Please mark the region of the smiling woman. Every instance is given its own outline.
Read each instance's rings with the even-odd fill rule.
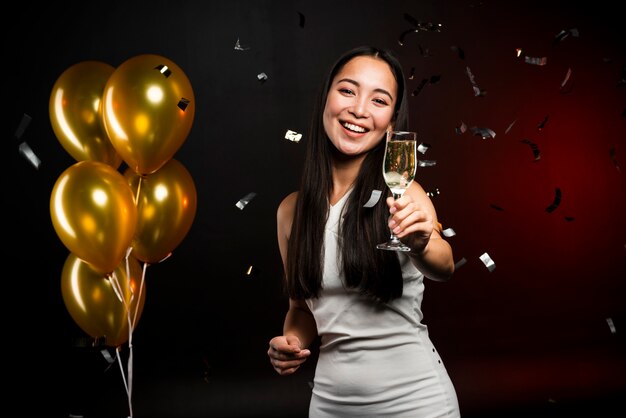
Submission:
[[[331,69],[312,121],[300,191],[289,194],[280,204],[277,214],[279,248],[283,259],[289,304],[282,335],[271,339],[268,354],[275,370],[281,375],[293,374],[311,355],[310,346],[319,339],[319,352],[309,410],[310,417],[361,416],[460,416],[455,389],[422,321],[421,305],[425,278],[447,280],[453,272],[452,249],[434,227],[437,221],[435,209],[421,186],[413,182],[402,197],[395,201],[391,196],[371,207],[365,204],[374,190],[386,190],[382,169],[386,132],[395,129],[408,129],[404,74],[400,64],[390,52],[366,46],[347,51]],[[375,247],[389,236],[387,225],[412,247],[410,253],[382,251]]]

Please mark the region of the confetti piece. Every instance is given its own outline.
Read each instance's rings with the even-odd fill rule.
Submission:
[[[423,22],[419,21],[410,15],[405,12],[404,17],[413,27],[413,28],[404,31],[400,34],[398,38],[398,42],[400,46],[404,46],[406,36],[411,33],[416,33],[420,31],[429,31],[440,32],[443,25],[429,22]]]
[[[248,50],[251,48],[247,46],[243,46],[240,42],[239,38],[237,38],[236,45],[235,43],[234,49],[239,51],[243,51]]]
[[[484,128],[472,127],[470,129],[474,136],[480,136],[484,139],[493,138],[495,138],[496,134],[494,131],[488,128]]]
[[[381,190],[372,190],[371,195],[369,199],[363,206],[364,207],[373,207],[380,199],[382,192]]]
[[[496,266],[495,263],[486,252],[479,257],[483,263],[487,268],[492,273]]]
[[[516,120],[512,121],[514,122],[511,122],[505,131],[505,134],[507,134],[511,129],[516,122]]]
[[[262,82],[265,82],[268,78],[269,77],[265,74],[267,73],[262,72],[257,75],[258,80]]]
[[[521,48],[516,48],[516,57],[518,57],[518,59],[521,55],[523,51]]]
[[[241,210],[243,210],[246,205],[249,204],[252,199],[256,196],[256,192],[252,192],[250,193],[249,193],[238,201],[235,205]]]
[[[570,28],[572,29],[565,30],[561,30],[555,37],[553,41],[553,45],[556,45],[562,41],[570,35],[574,37],[578,37],[579,35],[578,29],[574,28]]]
[[[436,164],[436,160],[418,160],[418,167],[428,167],[435,166]]]
[[[154,68],[155,69],[157,70],[167,78],[171,75],[171,71],[167,65],[159,65]]]
[[[467,125],[463,122],[460,123],[462,124],[458,127],[455,127],[455,132],[458,134],[462,134],[466,132],[467,130]]]
[[[438,188],[433,189],[435,190],[430,190],[426,192],[427,196],[431,198],[435,197],[440,195],[440,192]]]
[[[560,188],[555,188],[555,195],[553,203],[548,206],[545,210],[549,213],[551,213],[559,206],[561,199],[561,192]]]
[[[439,82],[441,78],[441,75],[434,75],[430,77],[429,82],[431,84],[435,84]]]
[[[177,105],[181,110],[185,111],[188,106],[190,102],[190,100],[183,98],[181,98]]]
[[[530,146],[533,152],[534,156],[534,161],[539,161],[541,157],[540,152],[537,145],[531,141],[527,139],[524,139],[519,142],[521,142],[527,144]]]
[[[458,57],[462,60],[466,59],[465,58],[465,55],[463,50],[460,47],[456,46],[451,46],[451,50],[457,53]]]
[[[533,57],[525,56],[524,59],[525,63],[531,64],[534,65],[543,66],[547,65],[547,57]]]
[[[428,81],[428,79],[424,78],[420,83],[416,89],[412,92],[412,96],[417,96],[421,91]]]
[[[411,69],[410,74],[408,78],[409,80],[413,80],[415,75],[415,67],[411,67]]]
[[[299,19],[299,26],[302,28],[304,28],[305,24],[305,17],[303,13],[299,12],[298,11]]]
[[[250,265],[246,271],[245,275],[249,278],[258,277],[260,273],[260,272],[258,268],[252,265]]]
[[[23,114],[17,129],[16,130],[14,134],[15,138],[20,139],[21,137],[32,120],[32,117],[27,114]]]
[[[285,139],[287,139],[293,142],[298,142],[301,140],[302,136],[302,134],[295,132],[297,131],[287,130],[285,134]]]
[[[417,149],[420,153],[425,154],[428,149],[430,148],[430,144],[426,143],[422,143],[420,144],[419,144]]]
[[[609,154],[613,163],[619,173],[621,170],[617,160],[614,147],[611,147],[609,151]]]
[[[456,232],[452,229],[454,228],[448,228],[442,231],[443,236],[447,237],[451,237],[456,235]]]
[[[498,211],[503,211],[505,210],[501,207],[494,204],[490,204],[490,207]]]
[[[573,80],[571,77],[572,71],[569,67],[564,78],[560,86],[560,91],[562,94],[566,94],[572,91],[573,87]]]
[[[476,97],[482,97],[486,95],[486,91],[480,89],[475,81],[475,78],[469,67],[466,67],[466,72],[469,78],[472,85],[473,90]]]
[[[569,222],[572,222],[576,219],[574,218],[569,216],[565,216],[564,219]]]
[[[26,158],[36,169],[38,169],[41,163],[41,161],[35,154],[26,142],[22,142],[19,146],[19,150],[20,154]]]
[[[612,318],[608,317],[610,318],[606,318],[606,321],[609,327],[612,334],[616,334],[616,329],[613,321]]]
[[[455,270],[456,270],[466,264],[467,260],[463,257],[463,258],[456,262],[455,265]]]
[[[538,131],[541,131],[545,126],[549,118],[549,115],[546,115],[544,119],[540,123],[537,127]]]
[[[100,350],[100,352],[105,359],[109,364],[111,364],[115,361],[115,357],[113,357],[110,353],[107,348],[104,348]]]

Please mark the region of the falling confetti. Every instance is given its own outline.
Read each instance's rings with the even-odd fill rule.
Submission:
[[[414,27],[404,31],[399,35],[398,42],[400,46],[404,46],[406,36],[411,33],[416,33],[422,31],[441,32],[442,25],[437,23],[425,22],[421,22],[416,19],[409,14],[405,13],[404,15],[405,19]]]
[[[416,89],[412,92],[412,96],[416,96],[420,93],[424,86],[428,83],[428,79],[424,78],[420,83]]]
[[[574,37],[578,37],[579,35],[578,29],[574,28],[570,28],[572,29],[565,30],[561,30],[555,37],[553,41],[553,45],[556,45],[562,41],[570,35]]]
[[[613,163],[616,168],[618,172],[621,172],[620,166],[619,166],[616,155],[614,146],[613,148],[612,146],[609,151],[609,154]]]
[[[569,222],[572,222],[576,219],[574,218],[569,216],[565,216],[564,219]]]
[[[302,138],[302,134],[295,131],[289,130],[287,130],[285,134],[285,139],[287,139],[293,142],[299,142],[301,139]]]
[[[456,233],[453,228],[448,228],[442,231],[443,236],[448,237],[452,237],[456,235]]]
[[[380,199],[382,192],[381,190],[375,190],[377,189],[373,190],[372,189],[371,195],[369,199],[363,206],[368,208],[376,205]]]
[[[533,57],[525,56],[524,59],[525,63],[526,63],[539,66],[543,66],[547,65],[547,57]]]
[[[262,72],[257,75],[258,80],[263,83],[264,82],[268,79],[268,75],[267,77],[266,73]]]
[[[436,165],[436,160],[418,160],[418,167],[431,167]]]
[[[555,195],[553,203],[548,206],[545,210],[549,213],[551,213],[559,206],[561,199],[561,192],[560,188],[555,188]]]
[[[249,204],[252,199],[256,196],[256,192],[252,192],[250,193],[249,193],[238,201],[235,205],[241,210],[243,210],[245,206]]]
[[[487,268],[492,273],[496,266],[495,263],[488,254],[489,253],[485,252],[479,257],[483,263]]]
[[[422,143],[418,145],[417,149],[420,153],[425,154],[430,147],[430,144],[426,143]]]
[[[504,209],[503,208],[499,206],[494,204],[490,204],[490,207],[498,211],[504,211]]]
[[[516,120],[513,120],[506,129],[505,131],[505,135],[509,132],[516,122]]]
[[[457,127],[455,127],[455,132],[458,134],[462,134],[466,132],[467,130],[467,125],[463,122],[461,122],[461,125]]]
[[[239,38],[237,38],[236,45],[235,43],[234,49],[239,51],[243,51],[248,50],[251,48],[247,46],[243,46],[240,42]]]
[[[16,130],[14,134],[15,138],[20,139],[23,134],[29,125],[32,119],[28,114],[23,114],[17,129]]]
[[[469,78],[473,88],[474,94],[477,97],[481,97],[485,96],[487,92],[484,90],[480,89],[475,81],[475,78],[469,67],[466,67],[466,72]]]
[[[613,321],[612,318],[608,317],[610,318],[606,318],[606,321],[609,327],[612,334],[616,334],[616,329]]]
[[[521,142],[527,144],[530,146],[533,152],[534,156],[534,161],[539,161],[541,157],[540,152],[537,145],[531,141],[527,139],[524,139],[519,142]]]
[[[246,277],[250,278],[259,276],[260,272],[258,268],[252,265],[250,265],[246,271],[245,273]]]
[[[496,134],[494,131],[488,128],[484,128],[472,127],[470,129],[474,136],[480,136],[484,139],[493,138],[495,138]]]
[[[26,142],[22,142],[19,146],[19,150],[20,154],[26,158],[35,168],[36,169],[38,169],[41,163],[41,161],[35,154]]]
[[[409,80],[413,80],[415,75],[415,67],[411,67],[410,74],[408,78]]]
[[[573,79],[571,78],[572,72],[571,68],[568,68],[568,69],[564,78],[562,82],[561,81],[560,89],[561,93],[566,94],[572,91],[573,87]]]
[[[540,123],[537,127],[537,130],[540,131],[544,128],[549,118],[549,115],[546,115],[544,119]]]

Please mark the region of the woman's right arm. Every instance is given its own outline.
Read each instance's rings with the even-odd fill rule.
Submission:
[[[304,300],[289,299],[289,309],[285,317],[283,328],[283,335],[272,338],[269,343],[268,355],[273,368],[281,375],[293,374],[310,355],[310,350],[306,349],[317,336],[317,331],[315,321],[309,309]],[[287,257],[287,247],[294,215],[297,193],[295,192],[287,196],[280,204],[277,213],[277,235],[279,248],[283,264],[284,271],[286,271]]]

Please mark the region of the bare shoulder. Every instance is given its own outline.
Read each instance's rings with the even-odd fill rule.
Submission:
[[[298,191],[291,193],[284,198],[279,205],[277,212],[277,218],[279,222],[286,220],[290,220],[293,219],[297,199]]]

